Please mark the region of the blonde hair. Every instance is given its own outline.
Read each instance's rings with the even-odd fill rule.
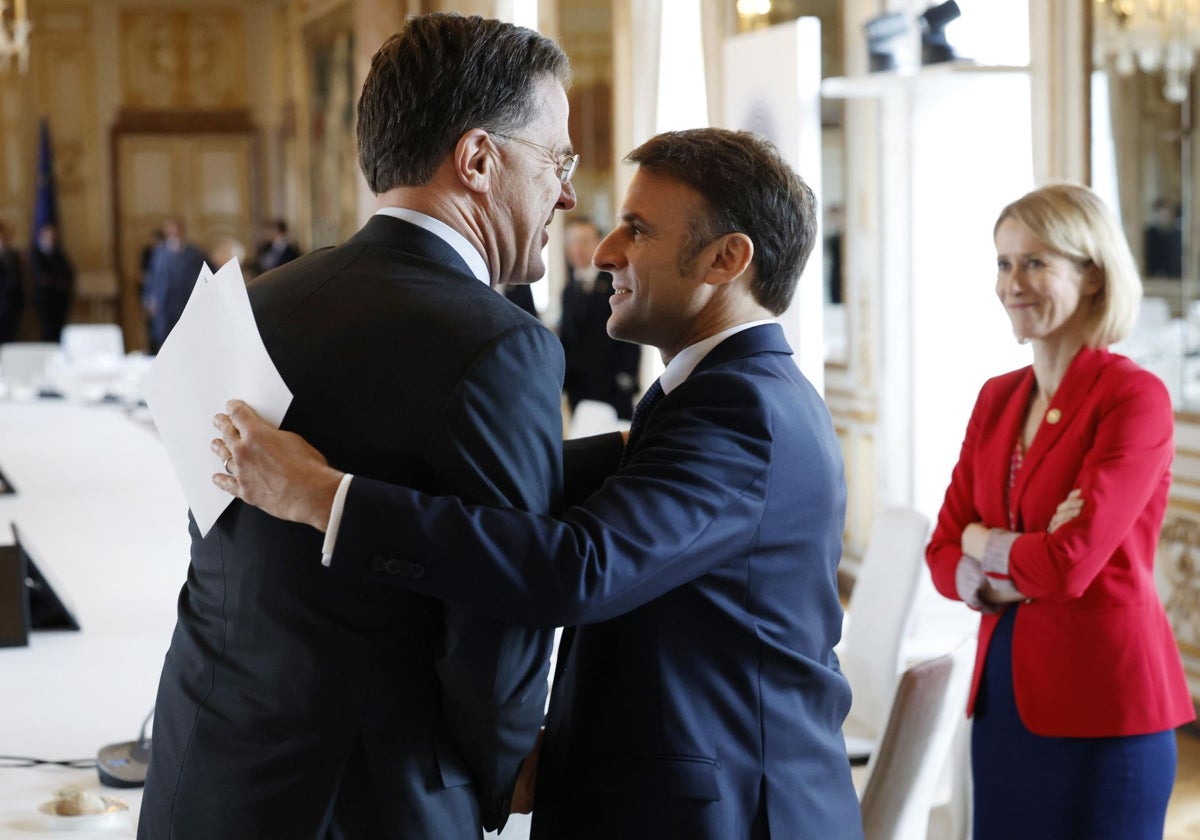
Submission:
[[[1126,238],[1115,216],[1091,189],[1077,184],[1059,183],[1041,187],[1012,202],[1001,211],[994,227],[994,234],[1006,219],[1015,219],[1054,251],[1072,260],[1083,270],[1094,269],[1098,274],[1100,288],[1093,297],[1086,342],[1091,348],[1106,347],[1125,338],[1134,328],[1142,295],[1142,282]]]

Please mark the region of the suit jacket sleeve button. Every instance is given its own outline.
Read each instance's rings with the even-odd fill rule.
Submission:
[[[425,569],[423,565],[419,563],[412,563],[411,568],[411,577],[414,579],[419,579],[423,576]]]
[[[385,571],[389,574],[395,575],[401,572],[400,563],[396,558],[388,558],[385,563]]]

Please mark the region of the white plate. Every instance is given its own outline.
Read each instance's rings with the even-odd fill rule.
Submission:
[[[101,795],[108,810],[100,813],[71,816],[60,815],[55,812],[55,800],[43,803],[38,809],[55,830],[98,830],[116,828],[129,828],[131,815],[128,804],[119,799]]]

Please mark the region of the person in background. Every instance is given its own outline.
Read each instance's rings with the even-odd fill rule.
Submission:
[[[165,238],[162,228],[154,228],[150,235],[150,240],[143,246],[140,256],[140,266],[143,276],[148,271],[155,249],[163,243]]]
[[[34,304],[39,320],[41,340],[45,342],[59,342],[62,330],[67,320],[71,304],[75,280],[75,268],[61,245],[56,224],[43,224],[37,232],[34,246],[31,250],[29,263],[32,283]]]
[[[8,226],[0,221],[0,343],[12,342],[17,339],[24,302],[24,292],[25,286],[23,265],[19,253],[11,247]]]
[[[1182,276],[1183,254],[1183,243],[1181,219],[1177,208],[1173,208],[1166,198],[1160,197],[1153,202],[1150,221],[1144,231],[1144,248],[1145,272],[1148,277],[1157,277],[1178,279]]]
[[[1127,335],[1135,322],[1142,289],[1132,254],[1116,219],[1090,189],[1062,183],[1035,190],[1003,209],[993,229],[997,255],[996,292],[1020,341],[1032,344],[1033,365],[990,379],[980,391],[926,556],[937,590],[981,613],[978,654],[967,713],[973,713],[974,840],[1151,840],[1160,840],[1177,761],[1173,729],[1195,717],[1176,642],[1155,589],[1153,565],[1169,491],[1173,452],[1173,411],[1166,388],[1154,375],[1105,348]]]
[[[207,257],[201,249],[184,239],[184,225],[181,219],[172,218],[165,221],[162,227],[163,240],[152,252],[144,277],[142,301],[150,326],[150,352],[156,354],[182,314]]]
[[[592,263],[593,255],[601,239],[601,231],[595,223],[584,217],[575,217],[566,222],[564,234],[568,276],[562,295],[562,308],[559,335],[563,345],[566,362],[564,389],[572,412],[582,400],[595,400],[612,406],[620,419],[629,420],[632,415],[634,394],[638,391],[641,348],[637,345],[610,337],[607,326],[611,312],[610,299],[613,294],[613,276]]]
[[[776,317],[787,309],[818,232],[814,194],[766,140],[747,132],[699,129],[656,136],[627,156],[636,165],[617,228],[598,245],[593,261],[613,277],[611,335],[659,348],[666,369],[637,406],[626,446],[620,433],[569,441],[565,475],[572,507],[559,519],[434,496],[330,467],[301,437],[269,428],[242,402],[215,420],[223,436],[211,444],[228,471],[213,482],[271,513],[326,531],[332,571],[388,590],[397,587],[457,602],[491,616],[540,626],[571,625],[563,634],[537,775],[532,837],[579,840],[767,840],[859,840],[863,828],[841,731],[851,693],[833,652],[843,621],[837,588],[846,495],[840,446],[824,402],[799,371]],[[296,575],[320,566],[316,554],[296,558]]]
[[[288,237],[288,226],[286,220],[279,218],[274,220],[264,228],[264,239],[260,243],[257,250],[255,265],[257,273],[262,273],[292,261],[300,256],[300,252],[297,246]]]
[[[165,238],[161,226],[154,229],[150,235],[150,240],[142,247],[140,258],[141,277],[138,288],[138,300],[144,300],[149,268],[155,251],[163,242]],[[152,316],[143,303],[142,312],[147,336],[152,336],[154,329]]]
[[[562,505],[561,348],[552,332],[502,299],[492,285],[533,282],[545,273],[541,256],[553,216],[576,205],[570,180],[577,164],[568,136],[568,58],[556,44],[531,30],[477,17],[431,14],[413,17],[375,53],[358,102],[358,161],[379,209],[350,240],[275,268],[252,281],[247,290],[266,348],[294,396],[283,427],[313,438],[358,474],[544,514]],[[306,838],[349,840],[475,839],[508,820],[520,766],[535,744],[545,707],[553,631],[508,624],[420,595],[329,575],[320,563],[321,535],[234,502],[203,538],[192,524],[192,559],[155,705],[153,747],[138,830],[144,840],[250,840]]]
[[[843,254],[843,243],[845,219],[844,209],[839,205],[834,205],[827,208],[825,227],[824,248],[826,279],[826,289],[825,302],[831,304],[842,304],[844,300]]]

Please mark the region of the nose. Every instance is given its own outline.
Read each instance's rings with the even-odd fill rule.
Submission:
[[[1023,293],[1024,289],[1024,275],[1018,267],[1014,267],[1007,270],[998,271],[996,282],[996,289],[998,294],[1002,297],[1006,295],[1019,295]]]
[[[597,246],[592,258],[593,267],[610,273],[624,265],[623,254],[616,245],[614,239],[620,229],[618,227],[608,234]]]
[[[557,210],[569,211],[575,207],[577,203],[576,193],[572,184],[568,182],[561,187],[559,200],[556,205]]]
[[[1024,290],[1027,278],[1025,273],[1020,266],[1014,266],[1007,274],[1007,281],[1010,288],[1014,291],[1019,292]]]

